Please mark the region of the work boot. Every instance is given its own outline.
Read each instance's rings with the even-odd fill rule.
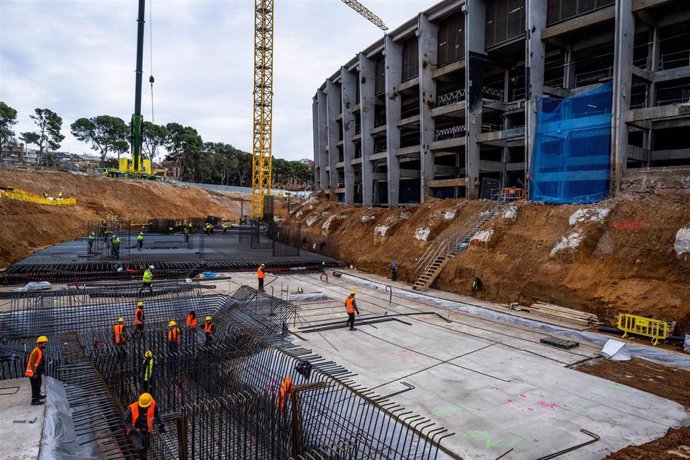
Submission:
[[[32,407],[33,406],[42,405],[46,404],[43,401],[39,400],[35,400],[31,402]]]
[[[46,399],[47,396],[45,394],[41,394],[38,399],[41,400]]]
[[[356,331],[356,328],[352,327],[348,330],[352,331]]]

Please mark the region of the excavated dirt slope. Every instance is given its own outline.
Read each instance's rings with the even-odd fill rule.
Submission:
[[[103,219],[129,220],[133,223],[143,223],[152,218],[176,218],[216,216],[238,221],[237,217],[226,201],[210,195],[205,191],[194,188],[184,188],[162,183],[139,180],[126,180],[112,179],[100,176],[84,176],[61,172],[14,170],[2,168],[0,172],[0,186],[10,186],[41,195],[46,190],[52,197],[63,191],[65,196],[77,198],[77,205],[61,208],[0,199],[0,267],[4,267],[28,255],[34,250],[85,235],[88,221]]]
[[[476,273],[483,279],[483,289],[475,295],[488,300],[529,304],[536,301],[545,301],[598,314],[601,319],[612,322],[615,314],[627,312],[679,322],[678,333],[690,327],[690,253],[678,255],[673,248],[680,228],[690,228],[690,193],[686,190],[655,190],[631,195],[588,206],[557,206],[523,202],[505,208],[482,228],[493,232],[487,241],[474,244],[446,265],[432,287],[472,296],[471,281]],[[302,234],[310,248],[320,247],[359,269],[388,276],[391,261],[396,260],[400,267],[399,278],[413,283],[415,276],[415,263],[435,237],[454,233],[487,203],[458,200],[433,200],[421,205],[393,210],[354,208],[331,202],[307,202],[292,211],[291,216],[302,224]]]

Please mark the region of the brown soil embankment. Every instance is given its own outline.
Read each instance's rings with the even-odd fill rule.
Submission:
[[[523,202],[513,206],[515,213],[500,213],[482,228],[494,231],[487,242],[471,246],[446,265],[432,287],[493,301],[529,303],[544,301],[595,313],[602,319],[613,322],[615,314],[626,312],[679,322],[679,331],[688,329],[690,320],[690,254],[677,254],[674,247],[678,230],[690,227],[690,192],[682,190],[659,190],[619,198],[588,206],[557,206]],[[413,282],[416,276],[415,264],[436,236],[454,233],[483,206],[483,202],[469,202],[462,200],[432,200],[421,205],[392,210],[349,207],[331,202],[307,202],[292,212],[292,218],[302,223],[302,234],[310,246],[330,251],[348,265],[381,275],[388,275],[391,260],[399,262],[399,279]],[[476,273],[483,281],[483,289],[477,293],[471,291],[472,278]]]
[[[0,267],[4,267],[28,255],[34,250],[85,235],[88,221],[103,220],[128,220],[134,223],[142,223],[155,218],[178,218],[216,216],[238,221],[237,215],[221,200],[200,189],[174,186],[170,184],[141,180],[128,180],[112,179],[101,176],[88,176],[52,171],[31,171],[0,168],[0,185],[14,187],[40,195],[46,190],[53,197],[61,191],[68,197],[76,197],[77,206],[59,207],[40,205],[4,199],[0,199]]]

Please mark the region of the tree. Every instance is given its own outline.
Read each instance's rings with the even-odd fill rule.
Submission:
[[[40,136],[38,133],[30,132],[21,132],[19,138],[25,145],[27,149],[30,144],[35,144],[38,148],[40,145]],[[25,160],[22,157],[20,160],[21,161]]]
[[[126,152],[128,148],[127,140],[128,136],[128,129],[126,123],[120,118],[107,115],[102,115],[90,118],[80,118],[70,125],[72,135],[82,142],[89,143],[93,150],[97,150],[100,154],[100,166],[103,167],[104,162],[109,152],[113,152],[119,154]]]
[[[177,123],[169,123],[165,126],[169,134],[166,141],[165,145],[168,152],[167,160],[174,161],[175,165],[180,168],[180,180],[193,181],[198,181],[201,176],[201,163],[203,147],[203,140],[194,127],[184,126]]]
[[[47,162],[47,154],[60,148],[61,142],[65,139],[61,132],[63,119],[51,110],[46,108],[43,109],[35,108],[35,115],[30,115],[30,117],[35,123],[39,129],[38,135],[40,139],[38,144],[39,150],[39,163]]]
[[[12,130],[12,126],[17,123],[17,111],[0,100],[0,161],[4,156],[4,145],[9,144],[15,135],[14,131]]]
[[[142,158],[147,158],[153,161],[156,155],[158,147],[164,146],[168,137],[168,132],[165,126],[153,124],[152,122],[144,121],[142,131]]]

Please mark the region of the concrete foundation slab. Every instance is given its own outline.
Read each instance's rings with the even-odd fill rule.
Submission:
[[[4,380],[0,383],[0,431],[4,446],[0,450],[0,460],[33,460],[39,458],[39,449],[45,413],[45,405],[37,406],[31,406],[31,389],[28,377],[20,379]]]

